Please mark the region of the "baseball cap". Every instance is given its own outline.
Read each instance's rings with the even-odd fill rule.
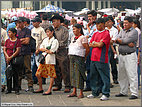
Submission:
[[[15,16],[14,15],[11,19],[11,21],[17,21],[17,17]]]
[[[26,20],[25,19],[27,18],[23,17],[18,17],[17,21],[20,22],[25,22]]]

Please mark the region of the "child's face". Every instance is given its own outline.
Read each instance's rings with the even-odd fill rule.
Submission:
[[[105,26],[105,24],[103,23],[98,23],[100,24],[96,24],[97,30],[101,31],[104,30]]]
[[[13,33],[13,32],[9,30],[8,33],[8,34],[11,39],[14,35],[15,37],[15,33]]]

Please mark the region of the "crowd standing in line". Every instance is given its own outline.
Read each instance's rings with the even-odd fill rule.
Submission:
[[[15,16],[11,18],[11,23],[8,25],[6,30],[1,27],[1,46],[2,44],[1,53],[1,64],[4,64],[1,68],[1,76],[2,74],[1,82],[2,84],[1,91],[4,92],[6,87],[6,94],[8,94],[15,90],[15,94],[19,95],[22,88],[22,79],[26,79],[28,83],[27,86],[29,87],[24,91],[30,91],[34,93],[41,93],[44,95],[51,95],[53,91],[59,91],[63,88],[62,83],[63,79],[65,87],[64,89],[64,93],[71,93],[66,97],[75,97],[82,98],[84,97],[83,92],[87,91],[91,91],[90,95],[87,95],[87,98],[96,98],[102,93],[100,100],[104,101],[109,99],[111,93],[110,88],[112,88],[112,84],[110,81],[110,72],[111,70],[113,83],[120,85],[120,93],[115,96],[118,97],[124,97],[128,96],[128,88],[130,87],[131,95],[129,99],[138,99],[138,89],[141,84],[140,73],[140,64],[141,40],[140,21],[136,17],[126,16],[123,21],[122,19],[115,20],[115,16],[107,16],[105,15],[97,19],[97,13],[95,10],[87,11],[88,23],[84,18],[81,22],[73,18],[70,21],[65,19],[60,15],[56,13],[49,19],[47,14],[43,14],[41,18],[36,16],[35,18],[31,20],[24,17],[17,17]],[[46,78],[50,77],[50,82],[48,90],[44,92],[41,84],[46,84]],[[15,65],[13,61],[19,56],[23,57],[23,64]],[[41,64],[38,59],[39,59],[41,55],[45,56],[45,63]],[[10,75],[7,70],[9,66],[12,67],[12,71]],[[39,84],[39,89],[34,89],[34,85]],[[77,95],[77,89],[81,89],[79,95]],[[86,80],[86,88],[84,86]],[[13,87],[12,84],[12,77],[13,79]],[[73,92],[70,91],[73,87]],[[32,50],[34,46],[35,50]]]

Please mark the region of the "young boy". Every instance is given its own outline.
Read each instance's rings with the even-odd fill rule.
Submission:
[[[100,100],[108,100],[108,98],[110,95],[110,78],[108,62],[108,52],[110,41],[110,36],[108,31],[106,30],[105,29],[105,22],[103,18],[98,18],[96,21],[96,26],[98,31],[95,33],[93,35],[90,42],[89,46],[93,48],[92,51],[91,59],[90,72],[90,84],[92,92],[93,93],[87,96],[89,98],[93,98],[99,96],[99,95],[102,91],[102,98],[101,96]]]

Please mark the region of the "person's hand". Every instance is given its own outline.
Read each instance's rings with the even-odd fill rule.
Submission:
[[[91,24],[90,21],[87,25],[88,28]]]
[[[111,39],[110,42],[111,46],[113,43],[113,41]]]
[[[46,50],[45,52],[49,54],[50,52],[50,50]]]
[[[39,50],[37,49],[35,53],[36,57],[39,53]]]
[[[134,47],[136,45],[133,43],[129,43],[128,46],[130,47]]]
[[[89,35],[85,36],[88,38],[89,38]]]
[[[140,58],[138,56],[138,64],[140,64]]]
[[[122,42],[122,40],[118,38],[117,41],[118,42],[121,44]]]
[[[6,61],[8,65],[10,61],[11,61],[12,57],[13,56],[9,57],[10,56],[6,57]]]
[[[90,42],[89,47],[93,47],[93,44],[91,43]]]

